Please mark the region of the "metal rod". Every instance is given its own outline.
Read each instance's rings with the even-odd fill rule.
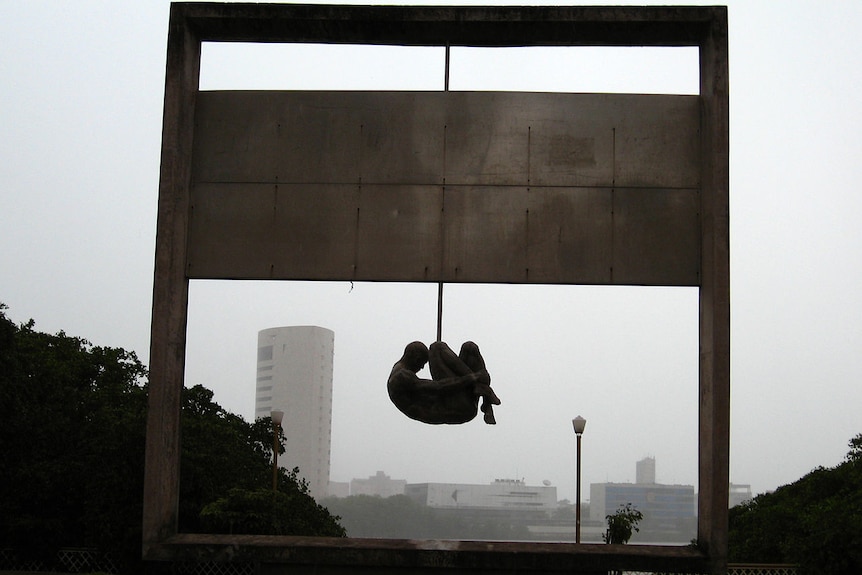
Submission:
[[[442,324],[443,302],[443,282],[439,282],[438,285],[437,317],[437,337],[436,341],[442,341]]]
[[[444,72],[445,76],[444,83],[444,91],[449,91],[449,86],[450,64],[450,47],[448,43],[445,47],[445,68]]]
[[[442,341],[442,324],[443,302],[443,283],[442,281],[438,283],[437,321],[437,334],[436,341]],[[450,47],[448,42],[445,47],[444,85],[444,91],[449,92],[450,61]],[[443,269],[442,264],[443,257],[442,256],[443,252],[441,248],[441,274]],[[441,230],[441,238],[442,236],[442,228]]]

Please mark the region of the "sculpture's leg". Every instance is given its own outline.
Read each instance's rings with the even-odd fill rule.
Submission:
[[[454,377],[458,377],[485,370],[485,363],[477,345],[471,341],[467,341],[462,345],[459,355],[456,356],[449,346],[444,342],[433,342],[429,348],[429,369],[434,380],[441,380]],[[488,424],[496,424],[492,406],[501,404],[501,402],[488,383],[477,383],[474,388],[474,393],[477,401],[480,396],[482,400],[481,409],[484,421]]]
[[[458,356],[462,363],[468,367],[473,372],[481,371],[486,369],[486,365],[477,345],[471,341],[466,341],[462,345]]]
[[[431,344],[429,348],[429,369],[434,380],[440,380],[468,375],[474,371],[460,357],[456,355],[446,343],[437,341]]]
[[[483,397],[481,408],[480,408],[483,413],[483,419],[485,423],[491,425],[495,425],[496,421],[492,405],[488,403],[487,398]]]
[[[482,403],[480,408],[483,414],[483,418],[486,424],[496,424],[496,422],[493,410],[493,405],[499,405],[501,402],[489,385],[481,385],[477,387],[477,394],[482,397]],[[468,366],[473,371],[480,371],[486,369],[485,363],[477,345],[471,341],[467,341],[462,345],[459,356],[462,362]]]

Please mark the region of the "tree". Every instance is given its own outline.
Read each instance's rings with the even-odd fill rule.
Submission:
[[[643,518],[643,513],[633,507],[631,503],[624,505],[620,505],[614,514],[606,516],[608,528],[603,536],[603,540],[608,544],[626,544],[631,538],[634,532],[639,532],[638,524]]]
[[[53,335],[37,332],[32,321],[18,327],[7,319],[0,305],[0,439],[5,460],[0,467],[0,543],[30,555],[49,557],[61,546],[97,547],[120,555],[133,544],[140,549],[142,475],[146,401],[144,382],[146,370],[134,354],[123,349],[93,346],[85,340],[60,333]]]
[[[181,471],[179,527],[181,531],[287,535],[344,536],[344,530],[327,510],[316,503],[309,493],[307,483],[297,475],[299,470],[278,469],[277,494],[272,496],[272,418],[258,418],[253,424],[226,410],[213,401],[213,392],[199,384],[183,390],[182,432],[183,436]],[[281,430],[277,447],[281,455],[286,451],[285,438]]]
[[[180,492],[179,531],[195,532],[201,529],[200,514],[204,506],[227,495],[232,488],[252,489],[271,485],[270,453],[271,449],[271,427],[265,430],[268,420],[250,424],[237,415],[226,411],[213,400],[213,392],[201,385],[182,389],[182,450],[180,468]],[[261,443],[269,445],[268,451]]]
[[[134,353],[118,348],[100,347],[62,332],[52,335],[36,331],[32,320],[20,327],[8,320],[0,303],[0,447],[5,458],[0,468],[0,546],[43,560],[55,557],[59,547],[94,547],[109,553],[123,564],[123,572],[132,572],[140,561],[145,436],[147,405],[146,369]],[[272,427],[268,418],[249,423],[213,402],[213,392],[200,385],[182,391],[182,441],[179,530],[196,531],[202,527],[201,511],[210,503],[230,496],[232,489],[253,490],[271,485]],[[280,509],[288,508],[309,535],[332,534],[337,521],[309,497],[306,486],[292,473],[280,471]]]
[[[846,462],[856,462],[862,460],[862,434],[858,434],[847,443],[850,449],[846,457]]]
[[[298,488],[304,484],[295,481],[281,483],[288,489],[276,491],[264,488],[252,490],[235,488],[230,490],[227,495],[206,506],[200,513],[204,531],[209,532],[240,534],[303,535],[313,534],[318,536],[345,537],[347,532],[338,522],[339,518],[330,514],[327,509],[319,505],[310,497],[305,489]]]
[[[730,510],[729,557],[731,561],[789,563],[798,564],[801,573],[816,574],[854,574],[862,572],[862,458],[859,451],[862,446],[862,433],[849,441],[850,450],[844,462],[833,468],[818,467],[794,483],[780,487],[772,493],[760,494],[751,500]]]

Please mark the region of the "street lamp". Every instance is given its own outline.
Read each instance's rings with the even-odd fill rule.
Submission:
[[[581,479],[581,437],[584,431],[587,420],[579,415],[571,421],[576,435],[576,442],[577,446],[576,455],[576,543],[580,543],[581,506],[581,497],[580,493]]]
[[[270,412],[273,425],[273,465],[272,487],[273,491],[277,491],[278,467],[277,463],[279,442],[279,430],[284,416],[284,412],[279,410],[274,410]]]

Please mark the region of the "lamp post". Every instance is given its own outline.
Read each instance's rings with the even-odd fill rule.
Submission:
[[[581,497],[580,493],[581,481],[581,437],[584,431],[586,423],[585,419],[579,415],[571,421],[576,435],[576,523],[576,543],[580,543],[581,506]]]
[[[284,412],[279,410],[274,410],[270,412],[273,425],[273,460],[272,467],[273,471],[272,480],[272,490],[277,492],[278,478],[278,466],[277,461],[278,457],[279,437],[279,430],[284,416]]]

